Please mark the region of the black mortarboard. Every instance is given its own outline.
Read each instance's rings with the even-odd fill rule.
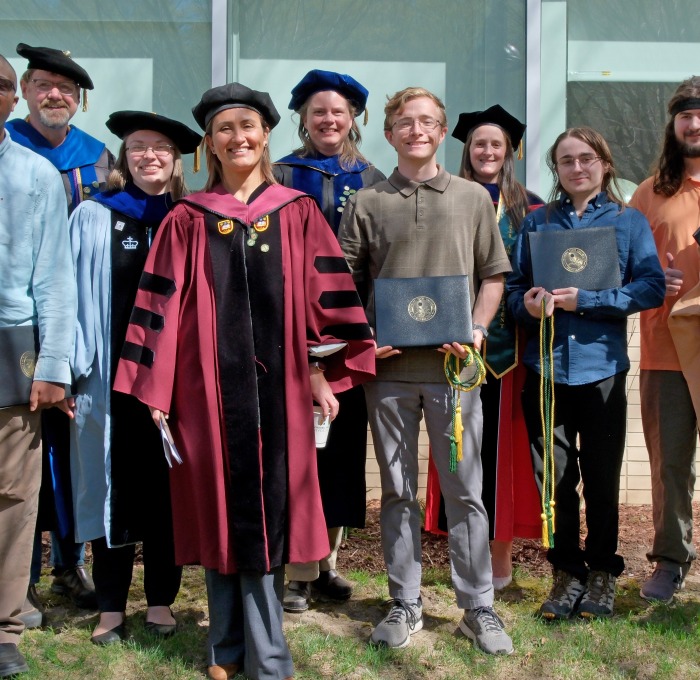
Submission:
[[[502,128],[509,135],[513,150],[518,148],[524,134],[526,126],[499,105],[495,105],[483,111],[478,111],[467,113],[461,113],[457,123],[451,135],[465,144],[469,133],[469,132],[480,125],[490,124],[494,124]]]
[[[160,133],[172,140],[182,154],[193,153],[200,144],[202,136],[185,125],[177,121],[155,113],[125,110],[112,113],[106,123],[107,128],[114,134],[122,140],[132,132],[143,130],[152,130]]]
[[[268,93],[254,90],[235,82],[210,89],[203,94],[200,101],[192,110],[193,116],[204,131],[211,119],[219,112],[232,108],[246,108],[258,112],[263,118],[271,130],[280,121],[280,116]]]
[[[360,115],[364,111],[369,93],[367,89],[351,76],[335,72],[316,69],[309,71],[291,91],[292,96],[288,108],[297,112],[310,96],[320,91],[336,91],[353,103],[356,109],[355,116]]]
[[[29,61],[27,69],[39,69],[62,75],[74,81],[83,89],[94,89],[93,83],[87,72],[70,57],[70,52],[46,47],[32,47],[23,43],[19,43],[16,48],[17,53]]]

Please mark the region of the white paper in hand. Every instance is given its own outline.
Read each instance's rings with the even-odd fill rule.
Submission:
[[[181,464],[183,462],[176,447],[169,427],[163,415],[161,413],[160,424],[160,429],[166,461],[169,467],[172,468],[172,460],[174,459],[176,463]]]

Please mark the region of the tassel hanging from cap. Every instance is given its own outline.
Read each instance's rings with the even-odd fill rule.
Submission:
[[[546,302],[543,298],[541,310],[539,347],[541,372],[540,379],[540,415],[543,437],[543,476],[541,500],[542,508],[541,518],[542,522],[542,541],[545,548],[554,548],[555,512],[555,473],[554,450],[554,366],[553,357],[554,315],[546,317]]]
[[[363,126],[366,126],[368,123],[368,110],[366,107],[364,111],[363,122]]]
[[[522,160],[523,158],[523,140],[521,139],[518,146],[517,159],[518,160]]]
[[[88,110],[88,93],[87,89],[83,88],[82,92],[83,94],[82,98],[83,102],[82,107],[82,111],[85,112]]]
[[[461,414],[461,402],[459,392],[468,392],[481,385],[486,375],[486,370],[480,353],[473,347],[466,345],[462,345],[468,354],[464,359],[460,359],[450,352],[445,353],[444,366],[444,371],[447,379],[452,388],[452,429],[450,437],[450,472],[456,472],[458,462],[463,459],[462,433],[464,429]],[[463,381],[460,376],[463,370],[473,364],[474,372],[470,377]]]
[[[193,171],[194,173],[198,173],[200,170],[200,165],[201,155],[200,150],[202,146],[198,145],[194,152]]]

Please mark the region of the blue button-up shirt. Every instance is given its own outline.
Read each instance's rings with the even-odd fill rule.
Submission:
[[[540,319],[530,315],[524,305],[523,296],[532,286],[531,269],[527,233],[534,231],[614,226],[616,235],[622,287],[597,291],[579,290],[576,312],[554,309],[555,334],[553,351],[554,381],[561,384],[580,385],[595,382],[629,369],[627,349],[627,316],[643,310],[661,306],[665,293],[665,281],[648,221],[640,212],[630,207],[623,208],[608,199],[607,192],[602,192],[589,201],[583,215],[579,218],[569,197],[564,195],[552,205],[538,209],[524,219],[513,254],[513,271],[507,280],[506,289],[508,309],[517,322],[530,332],[524,355],[524,364],[540,373],[539,330]]]
[[[67,223],[67,207],[65,191],[60,175],[50,162],[12,141],[7,130],[0,144],[0,326],[39,324],[40,350],[34,374],[35,379],[70,384],[69,356],[75,334],[76,312],[76,293]]]

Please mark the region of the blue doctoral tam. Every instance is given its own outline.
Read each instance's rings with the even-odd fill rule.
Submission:
[[[292,96],[288,108],[297,112],[312,94],[323,91],[336,91],[354,104],[356,117],[364,111],[369,93],[367,89],[351,76],[334,72],[314,69],[308,72],[291,92]]]

